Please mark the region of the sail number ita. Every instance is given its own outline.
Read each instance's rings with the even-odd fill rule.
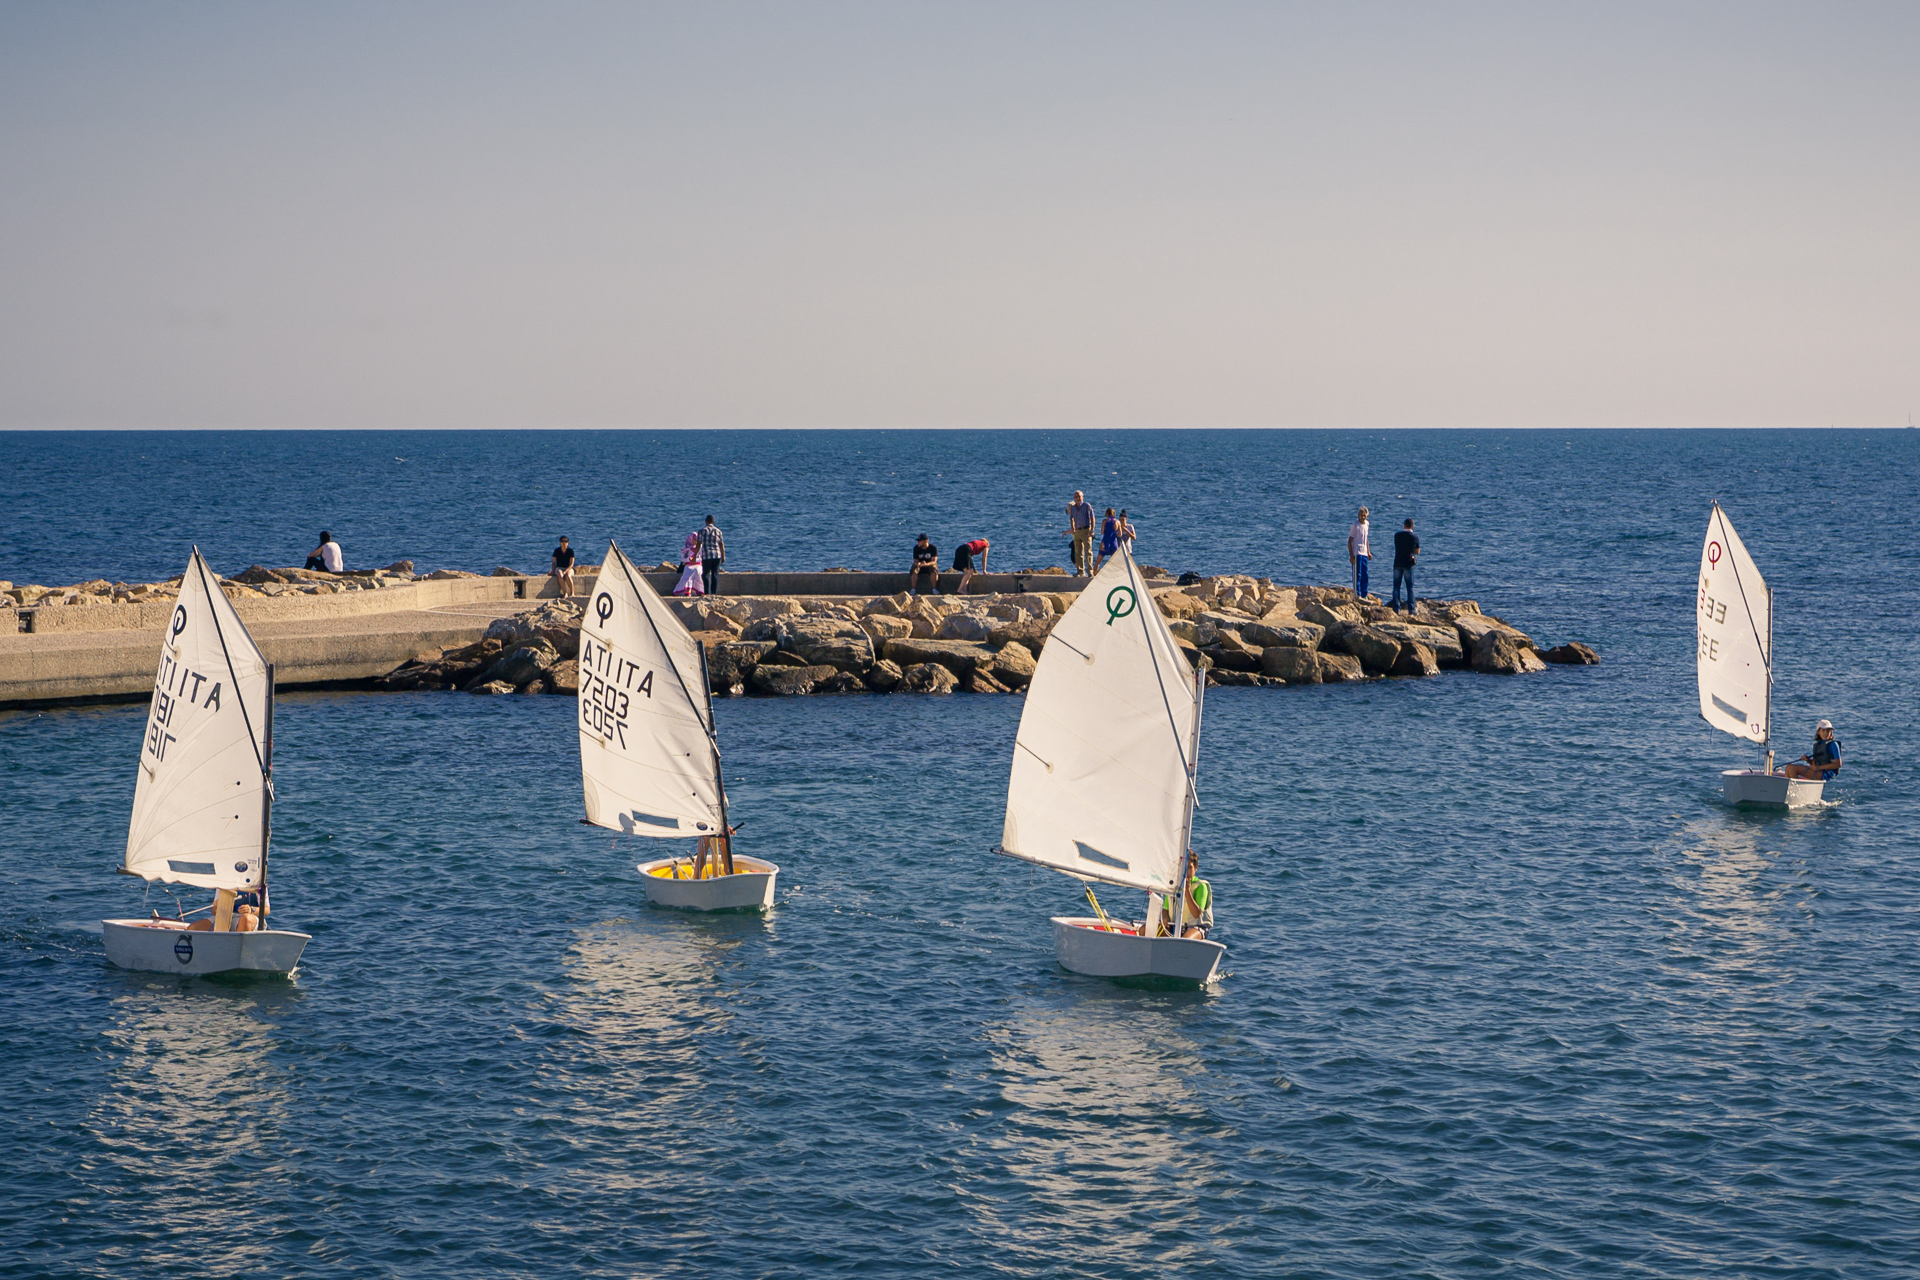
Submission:
[[[649,668],[642,668],[615,653],[606,645],[582,634],[579,664],[579,721],[585,730],[610,744],[616,741],[624,751],[628,746],[626,735],[634,698],[653,696],[654,672]]]

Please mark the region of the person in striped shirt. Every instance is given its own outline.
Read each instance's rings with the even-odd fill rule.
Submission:
[[[713,515],[705,516],[705,523],[697,532],[697,536],[702,564],[704,593],[708,596],[719,595],[719,571],[726,557],[725,544],[722,531],[716,526]]]

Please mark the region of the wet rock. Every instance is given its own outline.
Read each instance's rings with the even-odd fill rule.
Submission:
[[[1263,650],[1261,658],[1261,673],[1291,684],[1321,683],[1321,654],[1311,649],[1286,646],[1270,646]]]
[[[517,687],[541,678],[552,665],[559,660],[559,655],[552,645],[538,639],[528,641],[506,652],[485,674],[484,681],[503,681]]]
[[[814,689],[815,694],[850,693],[864,693],[868,691],[868,686],[859,675],[849,671],[837,671],[817,682]]]
[[[776,647],[773,641],[724,641],[708,648],[708,672],[710,687],[714,692],[725,692],[735,685],[744,684],[753,671],[765,657],[775,651]]]
[[[1366,673],[1359,659],[1343,653],[1322,652],[1318,656],[1320,660],[1320,679],[1322,683],[1349,682],[1358,682],[1366,679]]]
[[[1570,642],[1540,652],[1539,655],[1546,663],[1560,665],[1597,665],[1600,660],[1596,652],[1581,642]]]
[[[1401,644],[1400,651],[1389,673],[1394,676],[1407,677],[1438,676],[1440,669],[1432,648],[1415,640],[1407,640]]]
[[[475,694],[498,695],[509,694],[515,692],[515,686],[505,681],[492,681],[481,683],[472,687],[468,691]]]
[[[518,687],[516,693],[523,695],[540,695],[548,692],[545,679],[543,678],[528,682]]]
[[[878,692],[889,692],[901,683],[903,672],[899,665],[887,659],[880,659],[866,674],[866,684],[872,689]]]
[[[770,662],[762,662],[753,672],[747,683],[757,692],[774,696],[801,696],[811,693],[820,682],[840,673],[834,668],[827,666],[796,666],[774,665]]]
[[[1010,689],[1025,689],[1030,682],[1037,668],[1037,661],[1026,647],[1020,644],[1009,644],[998,650],[993,658],[991,671],[995,679]]]
[[[941,694],[952,692],[958,684],[957,679],[951,671],[938,663],[926,662],[913,665],[906,668],[897,687],[900,692]]]
[[[1271,613],[1268,618],[1242,628],[1240,635],[1244,641],[1262,648],[1285,647],[1311,650],[1319,648],[1327,633],[1324,626],[1290,617],[1284,620],[1275,619]]]
[[[1376,674],[1383,674],[1391,670],[1400,653],[1401,642],[1371,626],[1364,624],[1353,624],[1343,628],[1339,634],[1339,646],[1345,653],[1358,659],[1366,671]]]

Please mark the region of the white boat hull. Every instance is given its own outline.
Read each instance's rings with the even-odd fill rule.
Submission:
[[[113,965],[130,970],[199,975],[233,972],[290,973],[297,964],[311,935],[287,930],[263,930],[221,933],[189,930],[176,923],[133,919],[102,921],[106,955]]]
[[[688,864],[685,858],[659,860],[637,866],[650,900],[657,905],[696,911],[763,910],[772,906],[778,867],[773,863],[737,856],[733,860],[736,874],[709,877],[704,879],[675,879],[661,873],[671,871],[677,863],[683,868]]]
[[[1064,968],[1083,975],[1108,978],[1158,977],[1202,983],[1211,981],[1227,947],[1211,940],[1187,938],[1145,938],[1136,933],[1107,930],[1096,917],[1053,917],[1056,958]]]
[[[1824,781],[1817,779],[1794,779],[1785,774],[1748,770],[1729,770],[1722,773],[1725,798],[1730,804],[1781,807],[1801,807],[1819,803],[1823,797]]]

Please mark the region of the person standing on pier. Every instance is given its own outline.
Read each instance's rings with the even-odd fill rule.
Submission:
[[[1099,552],[1090,569],[1089,574],[1097,574],[1106,560],[1118,553],[1120,533],[1120,523],[1114,508],[1108,507],[1102,523],[1101,538]]]
[[[952,568],[962,574],[955,594],[966,595],[975,570],[972,557],[979,556],[979,571],[986,571],[990,542],[984,538],[979,538],[961,544],[955,551]]]
[[[1395,548],[1392,597],[1389,603],[1389,608],[1400,609],[1401,588],[1404,582],[1406,595],[1405,611],[1410,614],[1414,612],[1414,571],[1415,561],[1420,550],[1420,543],[1413,531],[1414,522],[1411,517],[1404,521],[1403,529],[1394,535]]]
[[[713,515],[705,516],[705,524],[697,532],[703,569],[704,593],[709,596],[719,595],[719,578],[720,568],[726,557],[723,532],[716,526]]]
[[[1076,490],[1066,509],[1069,519],[1069,533],[1072,539],[1071,548],[1072,563],[1077,574],[1090,577],[1092,571],[1093,551],[1092,547],[1094,514],[1093,506],[1085,500],[1083,492]]]
[[[339,545],[334,541],[330,532],[323,530],[320,534],[320,543],[308,557],[304,567],[309,570],[322,570],[336,574],[343,573],[343,554]]]
[[[559,589],[558,594],[563,598],[571,596],[574,591],[574,580],[573,567],[577,556],[570,546],[568,536],[562,535],[559,541],[559,545],[552,554],[551,563],[551,573]]]
[[[1353,586],[1356,596],[1363,599],[1369,594],[1368,571],[1370,558],[1369,545],[1369,509],[1362,505],[1349,532],[1348,545],[1349,557],[1353,575]]]

